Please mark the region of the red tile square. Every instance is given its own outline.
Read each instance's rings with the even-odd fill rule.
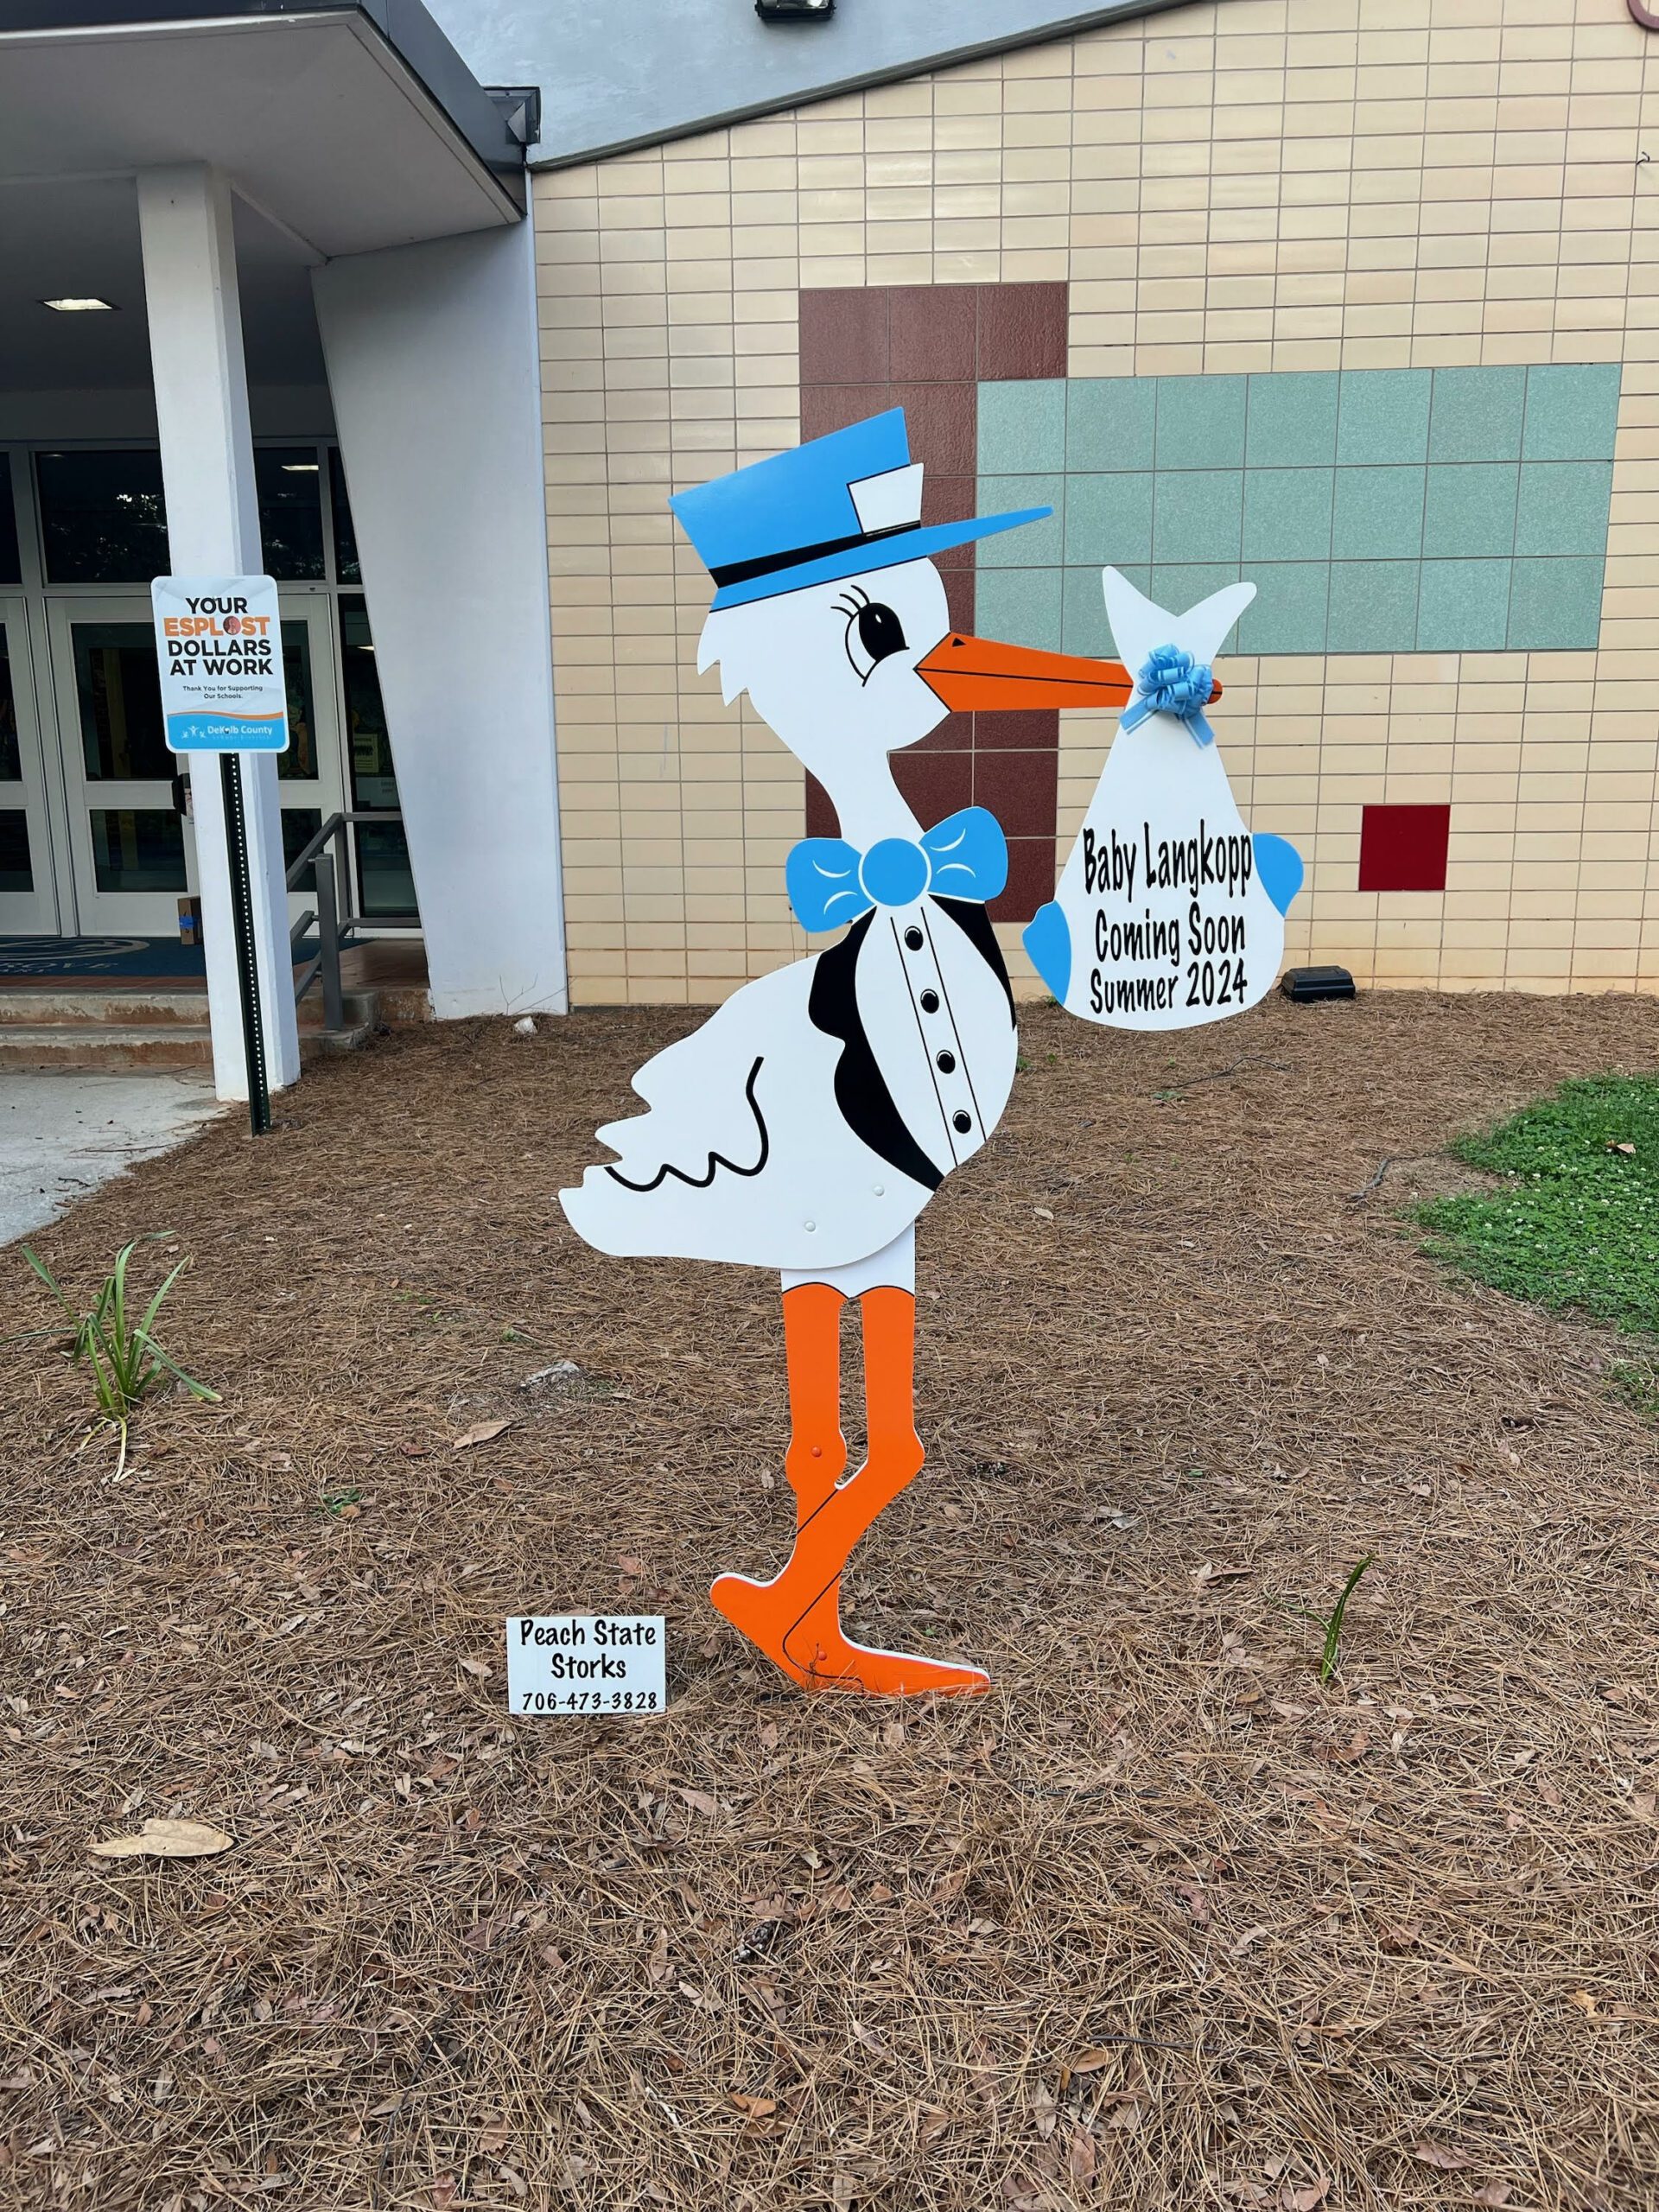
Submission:
[[[1004,892],[988,906],[993,921],[1028,921],[1039,906],[1052,899],[1057,880],[1055,840],[1052,834],[1042,837],[1018,838],[1009,840],[1009,874]]]
[[[1009,840],[1054,838],[1058,792],[1058,754],[1056,750],[1020,753],[985,750],[982,741],[974,757],[974,802],[992,810]],[[988,715],[975,718],[981,731],[1001,718]]]
[[[843,383],[884,383],[888,378],[888,300],[886,287],[863,289],[839,288],[803,290],[799,296],[799,353],[804,381]]]
[[[1446,880],[1450,806],[1446,804],[1377,804],[1363,807],[1358,887],[1363,892],[1445,891]]]
[[[889,292],[890,375],[899,380],[972,381],[976,373],[976,288],[965,286],[895,286]]]
[[[985,380],[1064,378],[1067,374],[1068,288],[1065,282],[1039,283],[990,285],[977,288],[977,376]]]

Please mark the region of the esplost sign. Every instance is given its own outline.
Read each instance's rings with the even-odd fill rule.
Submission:
[[[285,752],[289,743],[276,586],[270,577],[194,578],[165,576],[152,581],[152,603],[168,748],[174,752]]]

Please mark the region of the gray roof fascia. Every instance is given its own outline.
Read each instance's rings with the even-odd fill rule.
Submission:
[[[0,0],[0,35],[68,34],[188,29],[193,25],[354,16],[360,17],[431,100],[464,145],[522,213],[526,204],[525,147],[510,130],[507,112],[478,81],[421,0]]]
[[[672,125],[600,143],[559,150],[531,160],[529,166],[538,172],[568,168],[700,135],[711,130],[810,105],[884,84],[900,82],[981,58],[1046,43],[1118,22],[1161,13],[1189,3],[1187,0],[1112,0],[1112,3],[1068,13],[1046,22],[958,46],[947,45],[868,72],[848,73],[824,83],[707,114]],[[811,37],[810,26],[788,26],[782,35]]]

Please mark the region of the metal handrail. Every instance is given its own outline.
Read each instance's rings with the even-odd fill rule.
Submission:
[[[313,922],[318,927],[319,951],[294,981],[296,1005],[318,978],[321,977],[325,1030],[337,1033],[345,1027],[340,953],[356,931],[369,921],[395,925],[418,921],[417,915],[368,917],[340,912],[338,868],[346,861],[343,840],[349,828],[359,823],[398,823],[404,818],[397,810],[337,811],[326,820],[286,870],[286,888],[293,891],[308,869],[314,869],[318,906],[304,913],[290,928],[290,949],[296,951]],[[325,849],[333,841],[336,853]]]

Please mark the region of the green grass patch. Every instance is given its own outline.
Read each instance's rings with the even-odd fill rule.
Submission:
[[[1486,1133],[1464,1137],[1451,1147],[1456,1157],[1503,1179],[1499,1188],[1427,1203],[1415,1210],[1415,1218],[1433,1234],[1425,1249],[1462,1273],[1509,1294],[1556,1311],[1574,1310],[1626,1331],[1659,1335],[1659,1078],[1607,1077],[1572,1082]]]

